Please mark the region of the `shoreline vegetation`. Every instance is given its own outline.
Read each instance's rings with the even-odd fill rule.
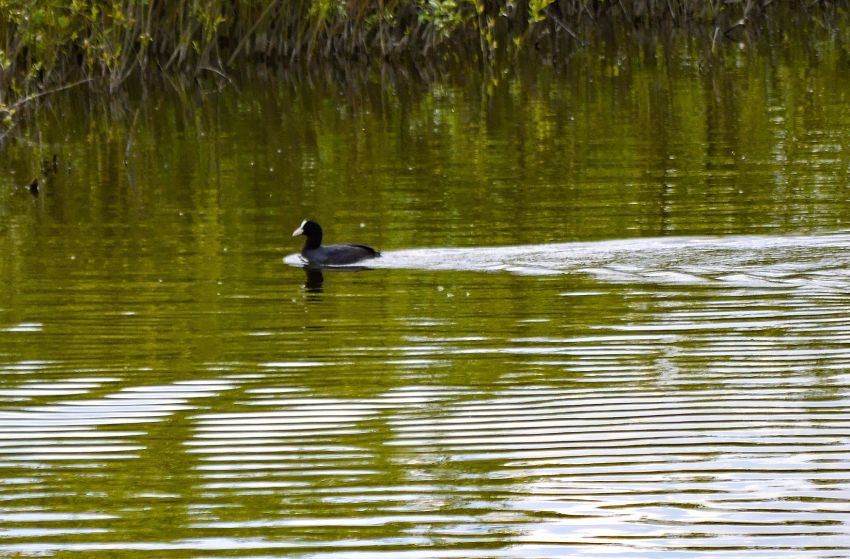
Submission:
[[[483,68],[518,61],[521,54],[530,53],[556,60],[598,35],[614,29],[626,34],[680,30],[702,37],[710,47],[755,32],[817,26],[846,41],[849,0],[256,0],[196,0],[188,3],[153,0],[0,0],[0,137],[8,133],[20,108],[55,92],[84,85],[113,93],[131,78],[143,79],[153,75],[196,77],[209,74],[225,80],[240,69],[253,64],[273,64],[295,69],[317,64],[344,65],[384,63],[457,64]]]

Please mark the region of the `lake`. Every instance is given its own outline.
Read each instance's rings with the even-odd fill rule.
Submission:
[[[31,112],[24,134],[4,148],[0,184],[0,556],[14,558],[545,558],[828,558],[850,554],[850,130],[848,54],[827,42],[706,46],[678,36],[670,41],[612,41],[588,46],[556,64],[522,62],[509,71],[398,69],[292,74],[277,70],[187,86],[165,83],[106,98],[79,89],[57,96]],[[305,217],[322,222],[327,242],[363,242],[384,252],[365,269],[304,270],[297,255],[303,241],[290,235]],[[37,196],[25,188],[35,176],[40,182]]]

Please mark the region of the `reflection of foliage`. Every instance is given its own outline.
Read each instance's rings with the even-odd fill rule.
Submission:
[[[820,225],[828,211],[815,209],[819,200],[841,200],[850,163],[841,139],[830,134],[809,156],[825,165],[802,173],[807,130],[823,130],[846,120],[839,94],[847,90],[846,53],[826,32],[816,34],[799,27],[754,43],[752,50],[730,43],[714,52],[683,33],[664,40],[632,40],[626,35],[590,41],[559,65],[514,64],[500,72],[476,72],[463,65],[439,67],[392,65],[379,74],[367,66],[354,66],[337,75],[321,65],[266,81],[244,76],[237,89],[198,99],[193,80],[178,81],[166,94],[152,85],[143,104],[126,90],[107,96],[70,92],[71,105],[58,99],[37,111],[21,110],[18,119],[31,118],[30,136],[16,150],[23,152],[28,144],[46,146],[30,163],[17,165],[17,176],[34,177],[38,164],[72,136],[110,142],[113,159],[84,181],[94,182],[129,159],[131,168],[158,170],[156,184],[173,185],[206,176],[203,167],[189,169],[195,139],[220,134],[241,140],[225,146],[214,166],[244,176],[236,185],[282,181],[293,188],[288,196],[312,211],[329,203],[345,209],[334,220],[352,220],[339,230],[357,231],[358,222],[396,222],[400,228],[382,239],[364,238],[385,248],[471,243],[541,242],[510,229],[488,230],[484,238],[467,231],[448,241],[442,231],[421,231],[412,216],[448,213],[471,223],[537,220],[566,224],[545,240],[569,239],[578,234],[594,237],[643,234],[736,232],[765,219],[803,219]],[[622,200],[621,213],[608,216],[597,204],[597,195]],[[696,222],[679,221],[703,203],[711,214]],[[551,188],[576,203],[546,205]],[[87,108],[86,121],[66,116],[76,106]],[[209,196],[210,203],[236,199],[238,189],[228,196]],[[256,188],[258,208],[269,201],[263,188]],[[242,111],[263,116],[250,121],[233,118]],[[757,202],[752,208],[735,205],[742,195]],[[773,166],[779,160],[797,161],[799,166]],[[769,57],[759,57],[762,46],[770,44]],[[175,192],[196,193],[199,184]],[[198,209],[213,217],[222,209]],[[14,149],[3,153],[10,167]],[[388,218],[388,207],[399,213]]]

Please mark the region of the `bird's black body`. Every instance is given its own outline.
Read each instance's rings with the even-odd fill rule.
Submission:
[[[368,246],[356,244],[346,244],[322,245],[323,232],[319,224],[313,221],[305,220],[298,229],[293,232],[293,236],[305,235],[306,239],[304,247],[301,252],[301,256],[311,265],[322,266],[349,265],[380,256],[380,252]]]

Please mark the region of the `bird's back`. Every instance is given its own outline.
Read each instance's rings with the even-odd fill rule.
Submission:
[[[355,244],[336,244],[332,245],[321,246],[315,249],[307,249],[302,251],[301,255],[313,264],[324,265],[346,265],[355,263],[380,256],[380,252],[368,246]]]

